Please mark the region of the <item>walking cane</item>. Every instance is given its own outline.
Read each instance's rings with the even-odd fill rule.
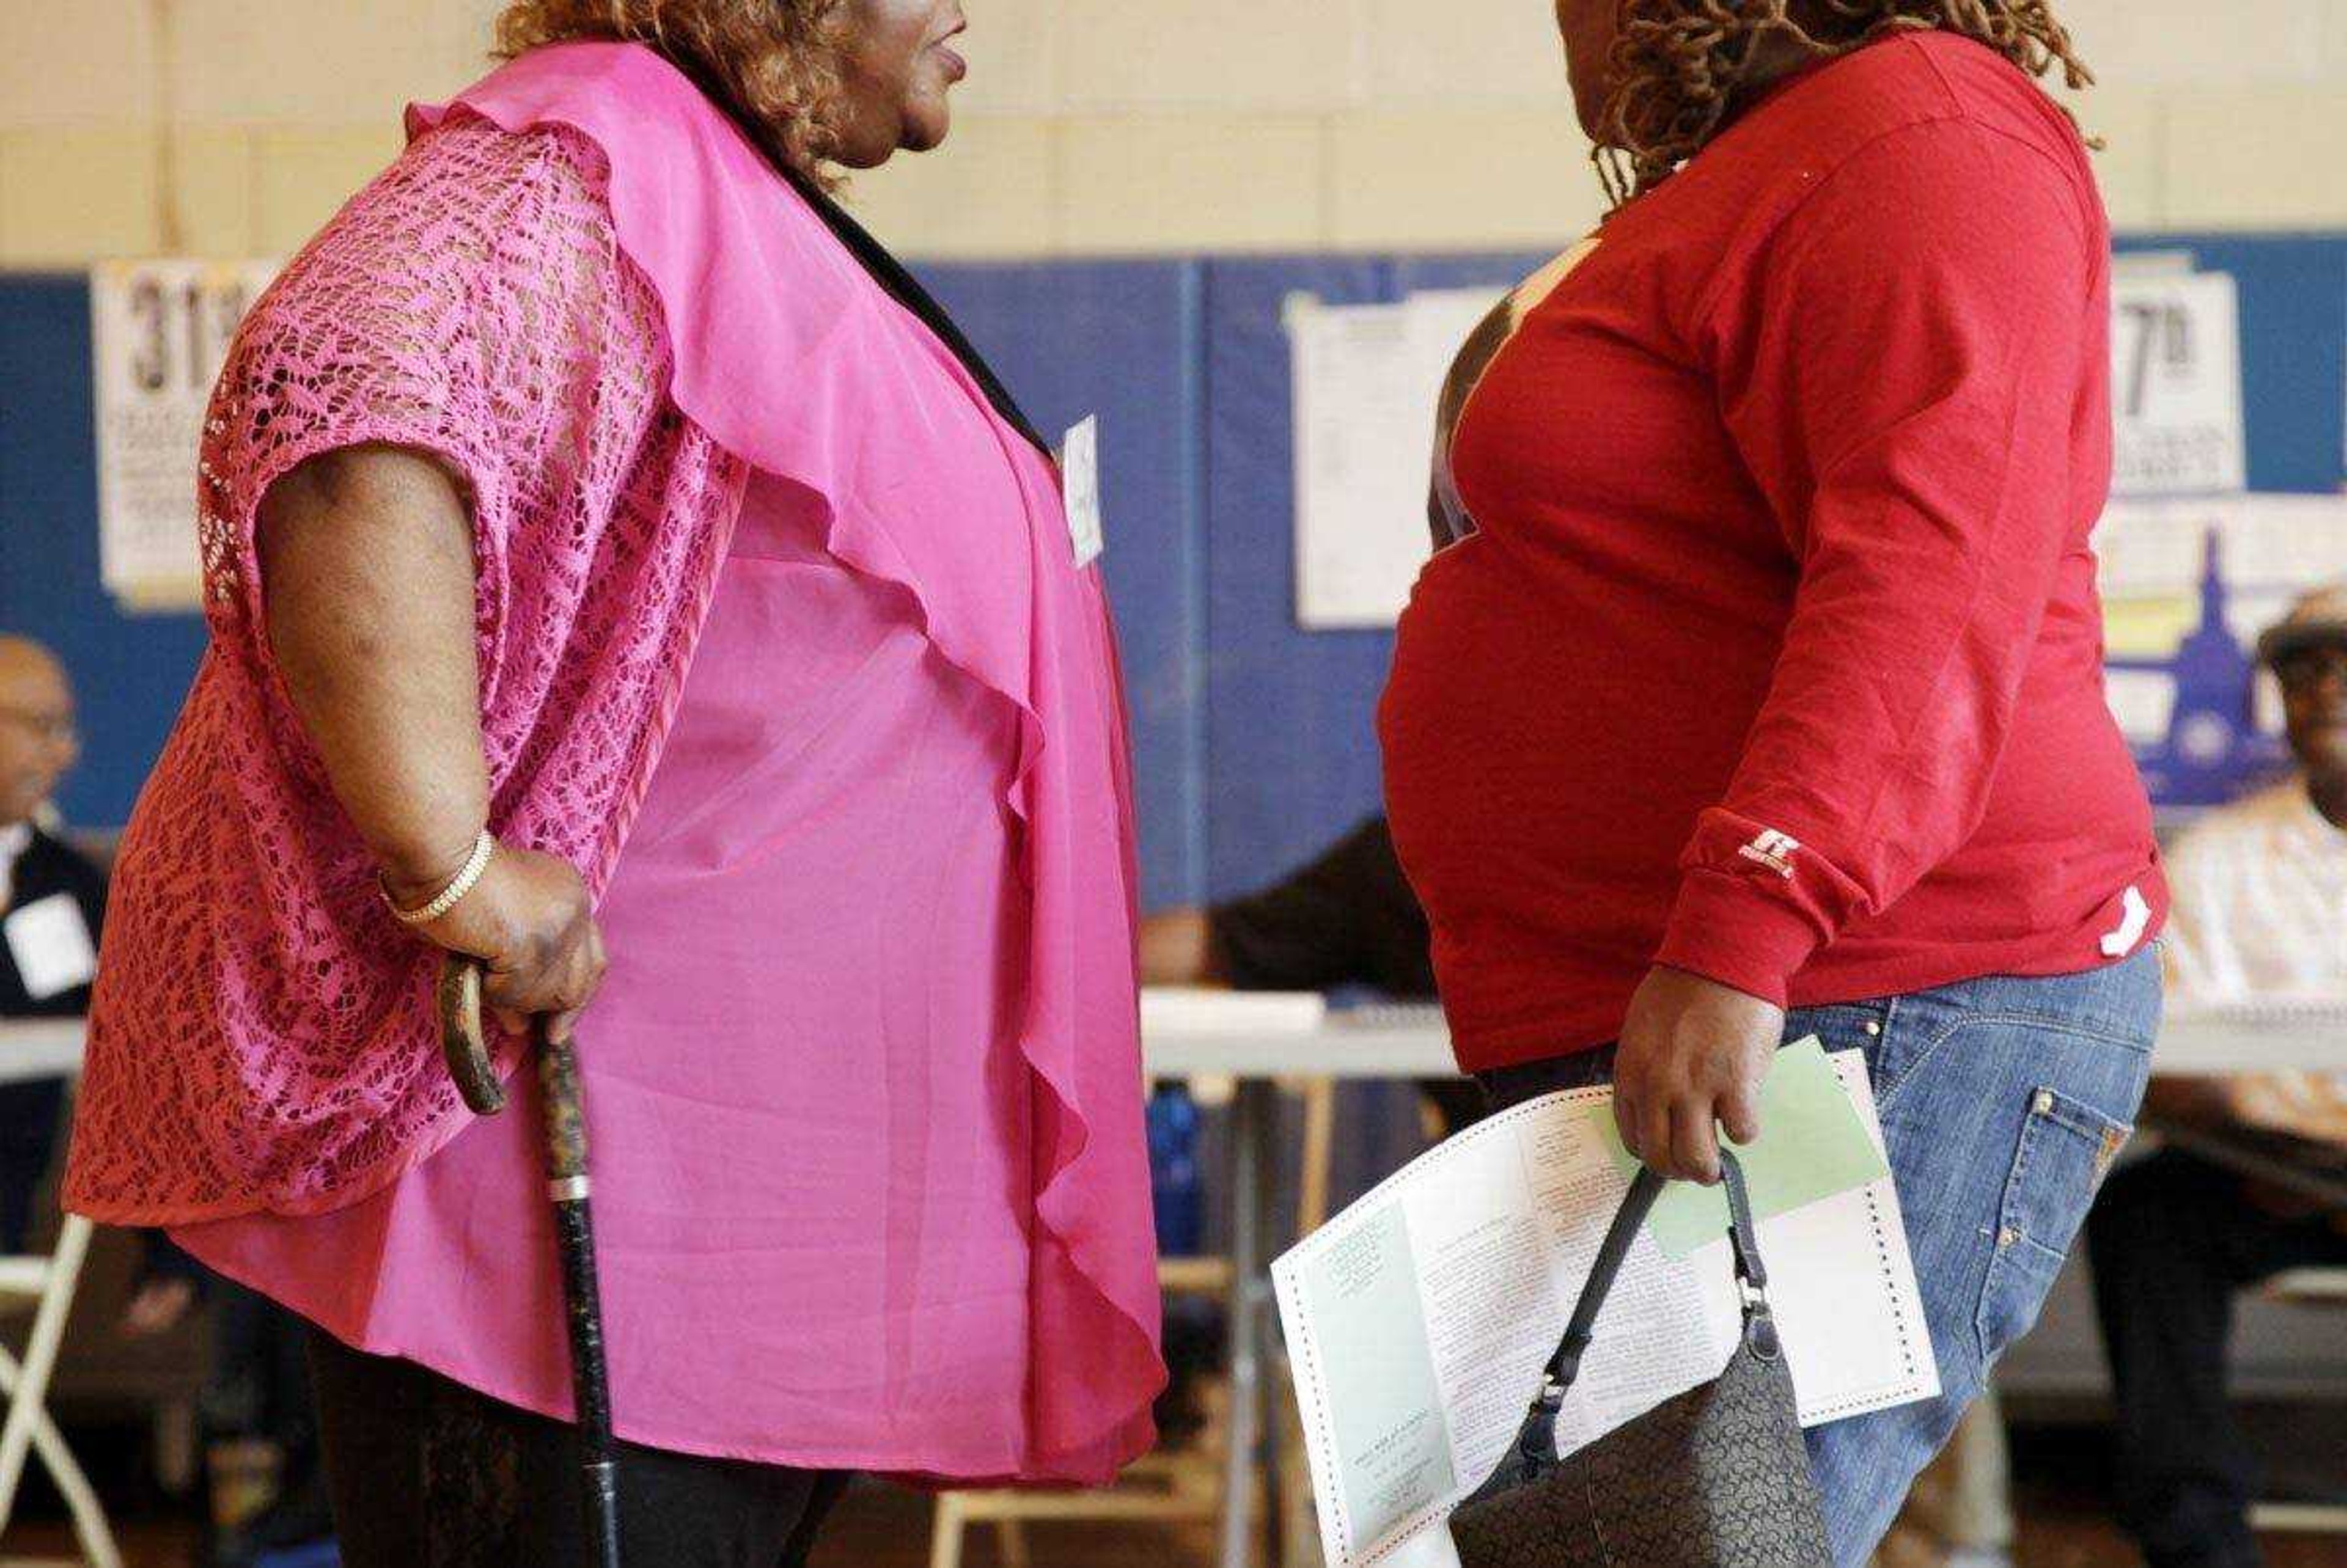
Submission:
[[[532,1035],[543,1095],[543,1137],[559,1257],[581,1460],[581,1488],[590,1568],[620,1568],[616,1461],[589,1201],[587,1140],[575,1055],[571,1044],[550,1041],[542,1018],[533,1020]],[[494,1115],[505,1107],[507,1096],[491,1066],[482,1022],[482,969],[478,961],[453,953],[445,960],[436,991],[446,1066],[467,1106],[479,1115]]]

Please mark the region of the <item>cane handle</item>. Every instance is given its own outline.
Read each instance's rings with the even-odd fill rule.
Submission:
[[[463,954],[450,953],[445,958],[436,990],[444,1056],[448,1071],[466,1106],[477,1115],[493,1115],[503,1110],[507,1102],[506,1090],[494,1071],[486,1036],[482,1000],[483,970],[479,961]]]

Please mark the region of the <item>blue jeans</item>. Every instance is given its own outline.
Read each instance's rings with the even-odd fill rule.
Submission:
[[[1818,1035],[1828,1050],[1862,1050],[1877,1100],[1942,1389],[1938,1398],[1812,1428],[1808,1441],[1839,1568],[1863,1565],[1899,1512],[1912,1480],[1946,1441],[1999,1354],[2032,1327],[2110,1163],[2128,1134],[2146,1084],[2162,1004],[2158,958],[2148,948],[2119,964],[2079,975],[2045,979],[1987,978],[1881,1000],[1794,1010],[1785,1040]],[[1609,1081],[1611,1049],[1486,1073],[1482,1081],[1497,1106],[1554,1090]]]

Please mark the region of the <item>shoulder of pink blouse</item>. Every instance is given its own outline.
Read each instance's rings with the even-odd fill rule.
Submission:
[[[254,539],[256,507],[272,482],[306,459],[334,448],[381,442],[433,454],[461,483],[473,515],[478,559],[477,639],[495,825],[503,836],[572,858],[600,887],[651,773],[746,472],[675,410],[667,395],[667,348],[657,300],[616,246],[602,153],[589,138],[559,127],[514,131],[468,118],[422,135],[297,255],[241,323],[208,414],[198,486],[210,645],[181,717],[126,834],[113,896],[68,1184],[73,1206],[102,1218],[175,1222],[251,1209],[330,1207],[392,1180],[454,1133],[462,1116],[433,1042],[428,990],[438,955],[390,920],[374,895],[368,854],[331,796],[270,656]]]

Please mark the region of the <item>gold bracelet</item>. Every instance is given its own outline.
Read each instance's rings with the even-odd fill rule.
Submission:
[[[412,927],[431,924],[450,912],[478,883],[489,864],[497,843],[492,834],[485,828],[479,835],[466,862],[442,891],[426,904],[413,909],[402,909],[391,896],[387,885],[380,888],[385,905],[398,921]]]

